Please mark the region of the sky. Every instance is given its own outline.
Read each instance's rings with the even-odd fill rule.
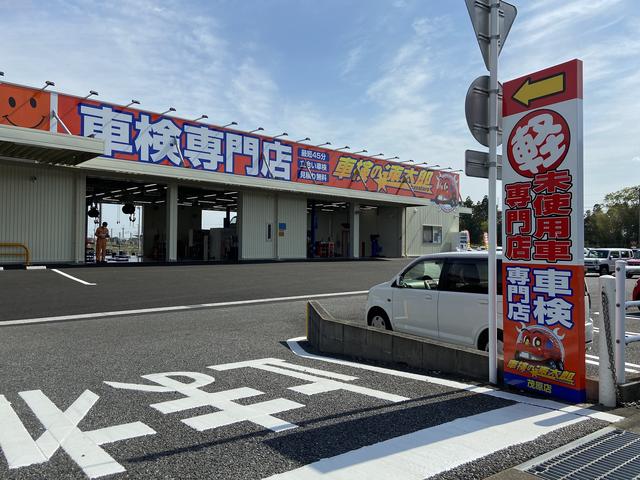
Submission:
[[[287,131],[291,139],[310,137],[313,141],[367,151],[463,169],[465,149],[485,150],[469,133],[464,116],[464,99],[470,83],[486,71],[463,0],[220,0],[184,1],[0,0],[3,13],[3,40],[0,46],[0,67],[7,81],[41,87],[47,79],[55,82],[57,91],[83,96],[96,89],[102,100],[122,104],[138,98],[143,109],[162,112],[173,106],[180,117],[195,118],[206,113],[214,126],[236,121],[240,129],[251,130],[261,125],[270,136]],[[640,102],[640,2],[635,0],[512,0],[519,12],[500,56],[498,79],[502,82],[578,57],[584,62],[584,121],[585,209],[603,200],[604,194],[639,183],[640,145],[637,113]],[[461,176],[461,196],[479,200],[487,193],[487,181]]]

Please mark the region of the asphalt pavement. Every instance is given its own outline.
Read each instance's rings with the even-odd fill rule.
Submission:
[[[433,372],[415,373],[321,356],[300,339],[305,336],[305,300],[285,297],[348,293],[344,296],[323,296],[321,302],[335,317],[362,321],[366,296],[359,293],[397,273],[408,259],[367,262],[305,263],[215,266],[72,269],[60,270],[75,279],[50,271],[0,271],[2,303],[0,337],[0,478],[118,478],[341,479],[486,478],[610,424],[620,418],[593,410],[578,410],[542,399],[497,390],[460,378],[447,378]],[[82,319],[15,325],[10,320],[80,314]],[[597,277],[587,279],[591,292],[597,291]],[[103,312],[148,309],[116,315]],[[594,295],[594,315],[600,306]]]
[[[425,379],[374,371],[348,364],[328,363],[296,355],[289,349],[285,340],[305,335],[304,301],[273,304],[2,327],[0,357],[1,392],[14,413],[10,415],[0,396],[0,444],[20,429],[9,429],[8,417],[20,420],[33,440],[45,432],[41,423],[52,404],[59,409],[57,421],[65,424],[82,414],[63,412],[72,404],[84,414],[77,423],[77,439],[57,447],[49,460],[27,457],[29,441],[21,442],[17,461],[8,448],[0,464],[0,478],[88,478],[88,473],[109,474],[120,471],[116,478],[208,478],[253,479],[282,475],[274,478],[314,478],[318,472],[333,473],[339,468],[363,469],[369,464],[361,458],[352,458],[354,451],[374,459],[380,452],[366,450],[401,438],[401,444],[390,444],[386,466],[375,466],[381,476],[391,467],[398,469],[409,460],[393,460],[412,444],[417,448],[431,448],[440,441],[445,445],[442,453],[427,452],[427,473],[444,474],[450,470],[467,478],[482,478],[606,425],[605,421],[536,406],[537,400],[478,393],[473,385],[440,378]],[[468,443],[479,445],[505,437],[490,432],[512,422],[526,423],[532,418],[530,428],[512,430],[522,442],[496,443],[502,454],[489,458],[473,456],[474,446],[462,460],[436,461],[452,457],[445,446],[469,435]],[[361,308],[361,299],[341,298],[323,301],[335,314],[347,314]],[[185,386],[195,380],[202,382],[199,391],[224,395],[227,399],[203,400]],[[95,401],[88,409],[79,409],[78,405]],[[244,412],[242,407],[254,406],[254,411]],[[365,478],[356,470],[351,478]],[[540,430],[532,437],[529,429]],[[108,438],[100,444],[95,438]]]
[[[139,267],[105,266],[59,269],[57,270],[76,279],[61,275],[53,270],[0,270],[0,321],[44,317],[148,308],[273,298],[341,292],[366,291],[373,285],[387,280],[400,271],[410,260],[406,259],[375,259],[358,261],[265,263],[232,265],[172,266],[151,266]]]

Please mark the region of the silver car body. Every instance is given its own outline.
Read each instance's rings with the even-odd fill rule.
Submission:
[[[413,261],[391,280],[372,287],[369,291],[366,305],[365,322],[370,325],[372,318],[372,312],[384,312],[393,330],[475,348],[483,348],[488,328],[487,310],[488,298],[487,293],[474,293],[450,291],[442,291],[435,289],[419,289],[399,287],[399,280],[417,264],[426,260],[435,262],[473,259],[477,260],[488,259],[488,252],[451,252],[421,256]],[[590,301],[588,291],[585,283],[585,339],[588,344],[593,340],[593,322],[590,316]],[[502,296],[499,294],[497,304],[497,321],[498,329],[502,330]],[[500,254],[497,261],[501,262]]]

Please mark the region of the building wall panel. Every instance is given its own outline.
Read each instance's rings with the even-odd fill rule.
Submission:
[[[276,194],[256,192],[241,192],[239,200],[239,223],[241,259],[272,259],[276,257],[275,244],[275,239],[277,235],[276,214]],[[267,224],[271,224],[271,240],[267,239]]]
[[[291,196],[279,195],[277,199],[278,212],[278,216],[276,224],[277,248],[277,256],[282,259],[301,258],[306,258],[307,243],[307,201],[306,197],[300,196]],[[279,223],[283,223],[287,226],[283,232],[283,236],[280,236],[279,227]]]
[[[459,231],[459,210],[446,213],[436,205],[432,206],[418,207],[410,207],[406,209],[405,247],[407,256],[415,256],[446,251],[451,251],[455,249],[454,240],[454,234]],[[442,243],[423,243],[423,225],[442,226]]]
[[[30,248],[33,262],[72,262],[75,258],[76,238],[77,194],[76,189],[84,182],[77,182],[76,177],[80,174],[69,169],[15,164],[3,162],[0,166],[0,242],[14,242],[26,244]],[[21,261],[20,257],[1,257],[0,262]],[[87,217],[83,217],[81,221],[85,221]]]

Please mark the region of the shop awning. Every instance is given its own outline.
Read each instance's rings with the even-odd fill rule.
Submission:
[[[0,125],[0,157],[27,159],[54,165],[75,165],[104,154],[104,140],[67,134],[61,134],[40,130],[4,125]]]

